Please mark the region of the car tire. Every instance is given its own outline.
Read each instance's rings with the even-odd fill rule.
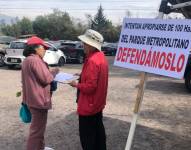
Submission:
[[[65,65],[65,59],[66,58],[62,57],[59,59],[58,66],[60,66],[61,67]]]
[[[185,76],[185,85],[188,91],[191,92],[191,70],[187,72]]]
[[[1,54],[0,52],[0,67],[3,67],[5,65],[4,60],[4,54]]]
[[[84,62],[84,58],[83,55],[79,54],[77,60],[79,64],[82,64]]]

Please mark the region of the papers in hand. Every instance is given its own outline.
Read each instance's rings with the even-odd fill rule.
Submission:
[[[79,79],[79,76],[74,76],[73,74],[63,73],[58,73],[54,79],[54,81],[56,81],[62,83],[70,83],[71,81]]]

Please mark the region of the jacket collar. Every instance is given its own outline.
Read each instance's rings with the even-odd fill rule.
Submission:
[[[99,51],[94,51],[92,52],[86,56],[86,60],[90,59],[93,55],[97,53]]]
[[[33,54],[29,55],[37,58],[42,59],[39,55],[35,54]]]

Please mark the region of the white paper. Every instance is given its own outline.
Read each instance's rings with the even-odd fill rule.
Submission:
[[[60,82],[63,83],[68,83],[72,81],[72,80],[76,80],[80,77],[76,76],[72,75],[74,74],[62,73],[63,72],[59,73],[58,73],[54,79],[54,81]]]

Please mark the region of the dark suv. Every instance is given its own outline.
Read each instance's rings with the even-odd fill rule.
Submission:
[[[67,59],[65,59],[69,62],[75,62],[73,61],[80,63],[80,64],[84,62],[84,58],[85,56],[83,46],[81,42],[77,41],[70,41],[66,42],[61,42],[61,43],[59,47],[60,50],[63,51],[66,56]]]
[[[102,51],[103,51],[105,55],[114,56],[116,55],[117,48],[117,44],[115,43],[106,43],[108,44],[104,44],[102,47]]]

